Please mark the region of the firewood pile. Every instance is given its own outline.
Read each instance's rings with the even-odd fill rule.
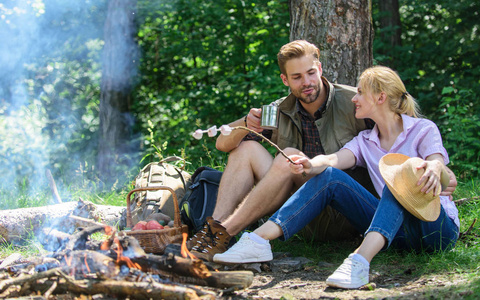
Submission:
[[[167,249],[163,255],[155,255],[146,253],[134,237],[116,231],[114,227],[86,220],[87,225],[72,234],[50,231],[58,242],[58,248],[48,253],[29,258],[22,257],[19,253],[15,253],[4,259],[0,265],[0,299],[9,298],[28,297],[32,299],[91,299],[94,295],[100,295],[109,299],[214,299],[223,294],[248,287],[253,282],[253,273],[249,271],[220,271],[212,270],[200,260],[183,253],[185,257]],[[185,233],[184,245],[187,237]]]

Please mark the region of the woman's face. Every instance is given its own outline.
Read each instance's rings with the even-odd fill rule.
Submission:
[[[357,89],[357,93],[352,99],[352,101],[355,105],[355,117],[359,119],[372,118],[373,114],[376,109],[376,104],[375,97],[372,93],[367,90],[363,89],[360,84]]]

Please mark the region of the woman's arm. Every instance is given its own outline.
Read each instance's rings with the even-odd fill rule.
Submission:
[[[311,159],[305,156],[295,155],[289,156],[297,164],[290,164],[291,172],[295,174],[302,174],[303,172],[314,175],[322,173],[327,167],[334,167],[338,169],[344,170],[355,166],[356,161],[355,157],[351,151],[347,149],[342,149],[337,152],[329,155],[319,155]]]

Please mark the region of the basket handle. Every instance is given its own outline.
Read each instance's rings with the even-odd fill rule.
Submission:
[[[132,228],[133,219],[132,218],[130,207],[130,203],[131,203],[130,199],[131,195],[135,192],[141,191],[158,190],[167,190],[171,192],[173,198],[174,204],[174,227],[181,227],[181,222],[180,211],[177,197],[173,189],[169,187],[165,186],[157,186],[155,187],[146,187],[138,188],[131,190],[128,194],[126,199],[127,203],[127,216],[126,220],[128,228]]]

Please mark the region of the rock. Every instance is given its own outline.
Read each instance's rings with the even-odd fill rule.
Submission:
[[[331,268],[335,266],[334,264],[326,262],[319,262],[317,265],[318,267],[323,268]]]
[[[302,270],[303,269],[305,265],[311,262],[311,260],[304,257],[285,257],[285,258],[274,260],[271,263],[271,268],[273,272],[279,272],[290,273],[296,271]]]

